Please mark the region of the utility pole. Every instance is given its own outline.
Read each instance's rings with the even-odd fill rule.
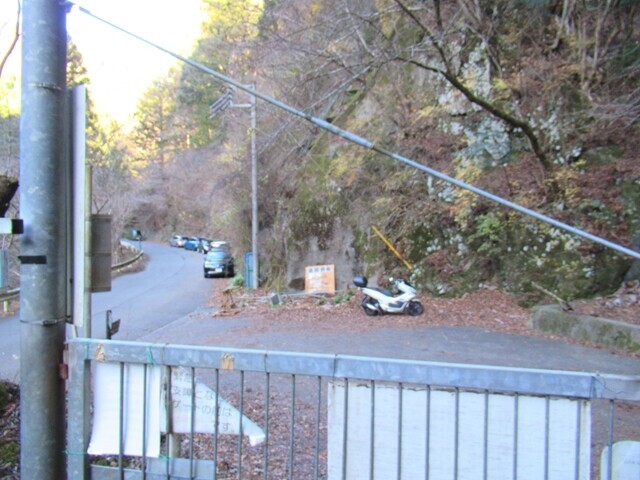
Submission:
[[[210,113],[209,118],[214,118],[218,113],[223,112],[229,107],[236,108],[251,108],[250,147],[251,162],[252,218],[251,234],[252,242],[252,257],[253,265],[251,283],[253,289],[258,288],[259,275],[258,246],[258,242],[257,238],[258,230],[257,169],[256,136],[257,125],[256,112],[256,98],[255,94],[251,94],[251,103],[239,104],[233,102],[233,90],[229,89],[218,99],[214,103],[210,105]],[[255,93],[255,84],[249,84],[244,86]]]
[[[49,0],[23,0],[22,41],[22,91],[20,125],[20,215],[25,225],[20,244],[20,314],[21,330],[20,381],[21,393],[20,412],[21,478],[25,480],[57,480],[65,478],[65,411],[64,382],[60,374],[60,366],[63,360],[67,306],[66,261],[66,185],[68,169],[64,163],[65,153],[64,109],[66,92],[66,14],[64,2]]]
[[[256,130],[257,126],[256,115],[256,95],[251,95],[251,167],[252,207],[252,257],[253,261],[252,280],[252,285],[254,289],[258,288],[259,275],[258,242],[257,238],[258,230],[258,212],[257,189],[257,165],[256,142]],[[251,84],[252,90],[255,90],[255,84]]]

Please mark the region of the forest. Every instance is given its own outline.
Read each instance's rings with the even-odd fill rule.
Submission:
[[[102,120],[89,101],[87,140],[88,160],[93,167],[93,212],[112,214],[114,240],[135,226],[151,239],[166,241],[174,233],[228,240],[239,260],[251,249],[251,133],[255,133],[258,177],[258,237],[261,284],[279,290],[302,288],[305,265],[335,264],[339,290],[345,289],[353,275],[409,277],[417,287],[434,295],[458,296],[480,288],[496,288],[517,294],[525,305],[541,300],[543,288],[568,301],[615,291],[624,280],[640,279],[640,266],[633,258],[497,204],[326,131],[259,99],[255,132],[247,109],[229,108],[212,116],[210,106],[226,95],[236,103],[248,103],[252,97],[205,72],[212,69],[292,107],[446,175],[620,245],[640,251],[640,1],[621,0],[201,0],[205,20],[190,59],[205,70],[182,63],[154,81],[139,101],[132,126]],[[19,113],[0,104],[0,176],[17,180]],[[68,86],[85,83],[91,96],[91,78],[82,61],[82,52],[68,39]],[[373,225],[388,238],[406,262],[394,255],[373,231]],[[6,216],[19,217],[18,194],[7,207]],[[5,236],[2,248],[16,248],[15,239]]]

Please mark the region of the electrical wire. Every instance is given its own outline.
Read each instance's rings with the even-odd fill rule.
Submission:
[[[73,2],[67,2],[72,5],[76,5],[81,12],[173,57],[201,71],[209,74],[221,81],[258,98],[287,112],[308,121],[320,128],[360,146],[373,151],[424,172],[431,176],[523,214],[531,217],[569,233],[599,244],[640,260],[640,252],[636,251],[577,228],[483,190],[479,188],[456,179],[408,158],[378,146],[364,138],[340,128],[326,121],[294,108],[233,79],[219,72],[163,47],[92,13],[87,9]]]

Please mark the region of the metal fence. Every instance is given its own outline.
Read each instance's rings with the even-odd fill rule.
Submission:
[[[102,340],[76,339],[68,342],[68,478],[73,479],[426,479],[587,479],[638,478],[640,427],[640,377],[332,355],[153,344]],[[635,472],[633,477],[620,475],[625,468]]]

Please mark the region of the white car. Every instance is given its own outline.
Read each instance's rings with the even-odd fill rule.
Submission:
[[[170,246],[175,247],[180,247],[180,248],[184,247],[184,244],[187,238],[183,236],[179,235],[174,235],[169,242]]]

